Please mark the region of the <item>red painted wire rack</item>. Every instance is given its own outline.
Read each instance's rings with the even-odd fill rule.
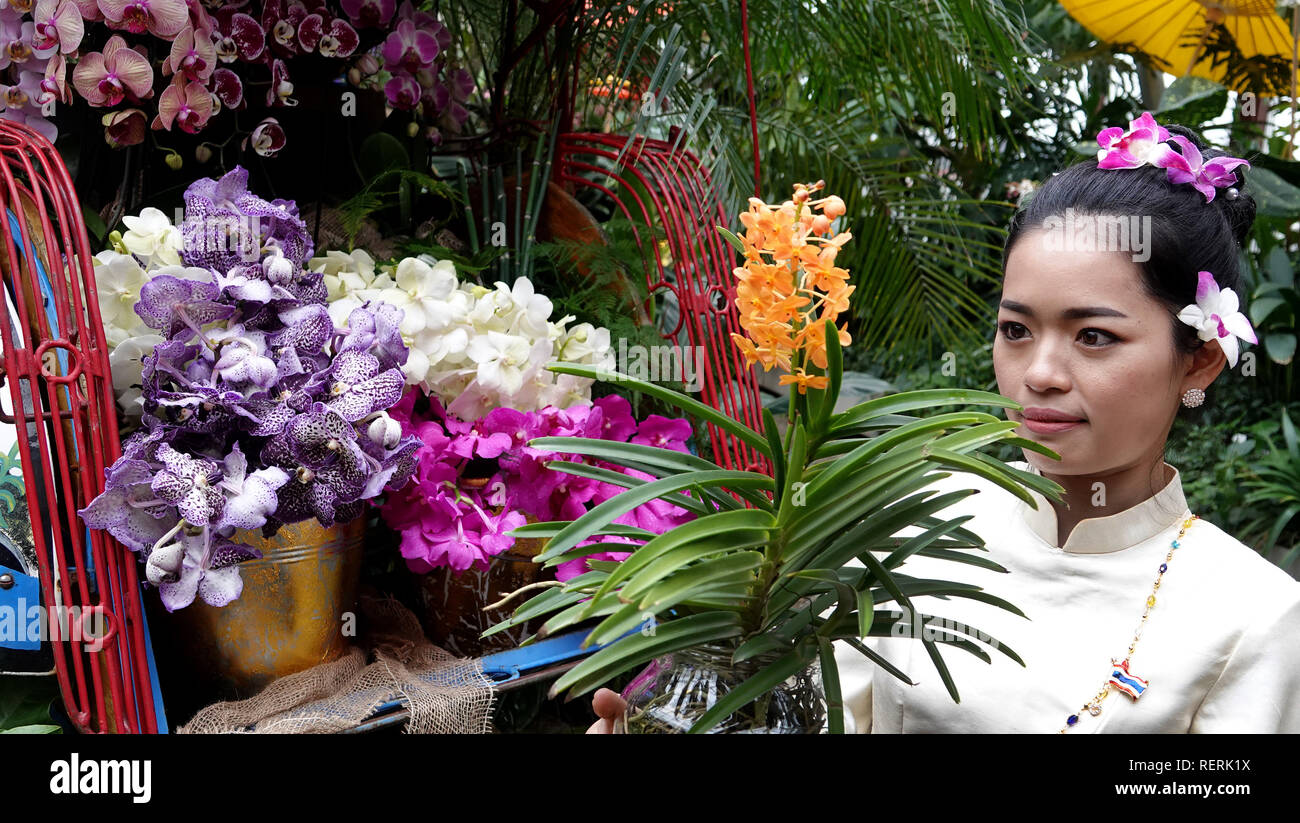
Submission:
[[[92,254],[76,194],[63,161],[47,139],[22,125],[0,118],[0,202],[4,232],[2,265],[5,300],[0,335],[0,395],[8,399],[10,412],[0,409],[0,420],[15,427],[32,530],[40,567],[39,583],[60,692],[70,720],[79,731],[90,733],[156,732],[157,728],[135,556],[105,532],[87,530],[76,513],[103,490],[106,469],[120,454],[113,386],[96,292]]]
[[[675,345],[701,346],[705,353],[700,400],[761,432],[761,403],[756,374],[746,366],[730,335],[742,332],[734,302],[734,252],[715,229],[732,223],[718,196],[709,173],[691,151],[662,140],[595,133],[565,133],[558,137],[553,175],[561,185],[592,188],[611,198],[623,215],[637,227],[636,238],[644,253],[646,281],[651,294],[665,290],[674,294],[679,311],[676,325],[662,334]],[[710,439],[717,462],[725,467],[767,471],[767,460],[741,441],[710,424]],[[671,260],[667,268],[653,244],[656,228],[665,236]]]

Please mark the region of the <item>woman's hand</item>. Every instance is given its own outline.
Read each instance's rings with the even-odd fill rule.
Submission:
[[[593,708],[599,719],[590,726],[586,734],[612,734],[615,720],[621,716],[625,710],[627,705],[626,701],[615,692],[607,688],[600,688],[594,695],[592,701]]]

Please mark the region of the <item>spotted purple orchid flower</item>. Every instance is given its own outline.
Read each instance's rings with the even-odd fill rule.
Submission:
[[[122,457],[107,472],[105,490],[79,513],[88,527],[107,530],[140,555],[148,582],[158,588],[167,609],[183,608],[198,598],[214,606],[226,605],[242,591],[237,564],[258,554],[238,541],[237,530],[259,529],[269,538],[284,524],[312,518],[327,526],[357,517],[372,498],[398,491],[416,473],[421,437],[406,432],[386,411],[401,399],[407,350],[400,335],[401,309],[372,300],[353,310],[346,328],[335,328],[329,315],[323,274],[303,269],[313,247],[294,202],[265,200],[247,191],[247,171],[237,168],[219,180],[200,180],[187,190],[181,265],[163,267],[143,286],[135,311],[151,327],[167,338],[141,361],[142,429],[125,442]]]

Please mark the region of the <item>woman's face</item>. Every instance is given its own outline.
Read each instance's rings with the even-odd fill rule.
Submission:
[[[1013,247],[1006,266],[993,358],[999,392],[1023,405],[1024,411],[1007,410],[1007,419],[1021,422],[1016,434],[1047,446],[1061,456],[1061,461],[1025,449],[1026,459],[1042,472],[1057,475],[1098,475],[1158,462],[1184,390],[1197,382],[1189,372],[1191,356],[1174,356],[1170,312],[1142,289],[1139,266],[1125,252],[1064,252],[1051,250],[1040,231],[1023,233]]]

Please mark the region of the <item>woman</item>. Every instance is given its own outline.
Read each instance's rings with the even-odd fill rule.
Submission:
[[[1024,469],[1043,474],[1066,489],[1059,503],[1036,495],[1037,509],[971,474],[955,474],[934,484],[942,491],[975,486],[979,491],[942,512],[944,517],[973,516],[965,526],[985,538],[987,556],[1010,573],[916,556],[902,566],[905,575],[971,582],[1021,608],[1024,617],[969,598],[914,597],[917,611],[946,618],[939,634],[983,631],[1025,661],[994,653],[990,663],[940,643],[940,649],[963,699],[953,702],[919,641],[913,635],[870,638],[869,645],[916,682],[908,686],[844,643],[837,651],[849,728],[861,733],[1012,732],[1118,733],[1300,732],[1300,583],[1212,524],[1188,512],[1178,471],[1162,460],[1168,435],[1178,408],[1213,401],[1212,383],[1238,361],[1238,337],[1254,342],[1254,335],[1229,292],[1240,293],[1239,254],[1254,218],[1255,205],[1245,190],[1245,162],[1204,150],[1193,133],[1175,128],[1172,136],[1145,114],[1127,129],[1108,129],[1099,136],[1099,160],[1077,165],[1047,181],[1014,216],[1004,250],[1004,278],[993,357],[999,391],[1025,408],[1007,415],[1022,424],[1016,432],[1059,453],[1060,462],[1026,449]],[[623,706],[618,695],[603,689],[592,700],[599,719],[591,731],[606,731]],[[899,635],[911,635],[905,619],[895,624]]]

